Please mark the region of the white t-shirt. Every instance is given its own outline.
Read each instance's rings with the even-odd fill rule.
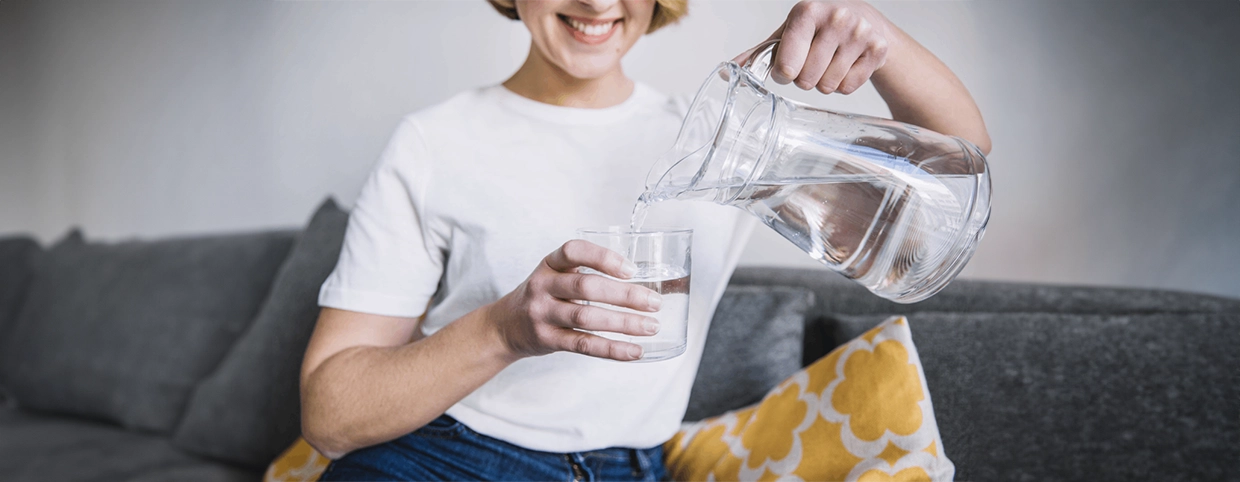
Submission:
[[[427,336],[471,311],[498,299],[522,283],[544,257],[575,236],[576,228],[627,224],[650,167],[672,144],[688,105],[638,83],[632,95],[620,105],[601,109],[559,107],[530,100],[499,86],[469,91],[406,117],[397,129],[353,208],[339,262],[320,290],[320,306],[391,316],[414,317],[426,314],[422,329]],[[611,447],[649,448],[668,440],[680,426],[700,359],[710,319],[752,228],[750,217],[739,209],[702,202],[667,202],[652,205],[646,225],[693,227],[691,296],[687,350],[681,357],[654,363],[625,363],[564,352],[518,360],[446,412],[478,432],[534,450],[569,453]]]

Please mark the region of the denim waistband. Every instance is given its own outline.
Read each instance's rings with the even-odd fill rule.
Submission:
[[[352,452],[331,464],[320,480],[575,480],[579,481],[612,480],[655,481],[666,477],[662,447],[640,448],[616,447],[569,453],[555,453],[532,450],[478,433],[450,416],[444,415],[400,439]]]

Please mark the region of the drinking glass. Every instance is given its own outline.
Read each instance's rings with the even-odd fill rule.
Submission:
[[[588,268],[582,268],[580,272],[598,275],[648,288],[660,294],[662,298],[660,310],[654,313],[637,311],[604,303],[590,302],[584,303],[627,313],[636,313],[658,319],[660,330],[656,335],[636,336],[612,332],[590,332],[605,338],[637,344],[643,348],[642,357],[636,361],[650,362],[675,358],[686,350],[690,286],[692,229],[648,227],[634,231],[627,226],[611,226],[598,228],[583,228],[578,230],[579,239],[585,240],[617,252],[637,266],[637,272],[629,279],[617,279]]]

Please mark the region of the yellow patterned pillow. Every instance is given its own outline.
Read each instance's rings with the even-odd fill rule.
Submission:
[[[922,368],[905,317],[893,317],[856,339],[850,341],[778,385],[756,405],[683,426],[681,431],[664,446],[669,474],[674,480],[693,481],[755,480],[860,481],[929,481],[952,480],[955,467],[944,454]]]
[[[895,317],[842,346],[777,386],[757,405],[687,425],[665,445],[667,467],[673,480],[827,480],[888,481],[952,480],[955,467],[944,454],[921,364],[904,317]],[[316,481],[330,461],[300,438],[267,468],[265,482]]]
[[[264,477],[264,482],[308,482],[317,481],[331,460],[323,456],[303,439],[299,437],[294,444],[276,459],[268,468]]]

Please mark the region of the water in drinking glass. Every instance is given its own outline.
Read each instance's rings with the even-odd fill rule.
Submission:
[[[642,347],[644,355],[637,361],[657,361],[676,357],[685,351],[687,342],[691,265],[692,230],[681,228],[649,228],[634,231],[630,226],[610,226],[599,228],[578,229],[578,237],[619,253],[635,265],[638,269],[630,279],[617,279],[584,267],[580,272],[601,275],[619,281],[633,284],[658,292],[663,299],[657,312],[636,311],[608,304],[586,301],[585,303],[613,310],[655,318],[659,324],[659,332],[650,336],[636,336],[611,332],[593,332],[602,337],[636,344]]]
[[[654,313],[638,311],[603,303],[589,302],[589,304],[627,313],[634,313],[655,318],[659,322],[660,330],[657,334],[650,336],[634,336],[611,332],[593,332],[598,335],[610,339],[638,344],[643,347],[643,357],[638,361],[658,361],[674,357],[684,352],[686,345],[687,325],[689,302],[690,275],[680,268],[664,265],[656,265],[645,263],[638,263],[638,271],[631,279],[621,281],[650,289],[662,295],[662,303],[659,311]]]

